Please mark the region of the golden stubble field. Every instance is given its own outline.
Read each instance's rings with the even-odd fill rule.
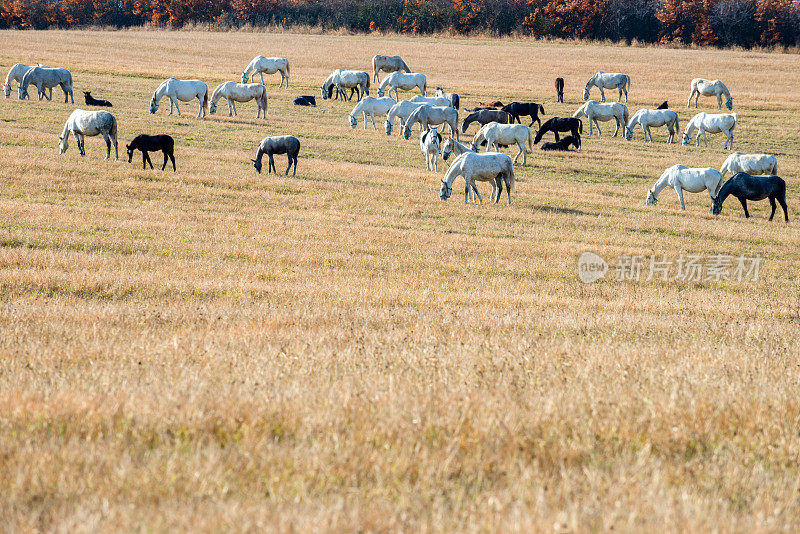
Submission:
[[[76,104],[65,106],[56,88],[53,102],[0,101],[0,516],[9,531],[185,530],[370,531],[796,531],[800,526],[800,456],[798,227],[800,174],[800,71],[796,55],[488,40],[149,31],[109,32],[0,32],[3,75],[12,63],[39,61],[72,69]],[[418,143],[347,125],[348,103],[322,102],[316,110],[291,106],[293,96],[312,93],[334,67],[368,69],[374,53],[400,54],[430,82],[460,93],[466,108],[486,99],[541,101],[548,115],[565,116],[577,108],[584,82],[597,69],[631,74],[630,112],[668,100],[686,125],[689,79],[698,76],[724,79],[735,97],[737,150],[775,153],[788,187],[790,222],[767,222],[768,202],[752,203],[749,221],[733,197],[719,217],[710,216],[708,194],[686,194],[687,210],[681,213],[674,192],[665,189],[657,206],[644,206],[645,192],[671,164],[719,167],[726,156],[722,136],[711,136],[709,149],[643,143],[640,130],[633,140],[585,137],[583,152],[548,156],[537,150],[520,170],[513,205],[463,205],[460,181],[448,203],[437,200],[440,175],[426,172]],[[278,76],[269,76],[269,119],[255,120],[255,104],[238,105],[239,119],[228,119],[225,104],[213,119],[195,120],[196,104],[184,105],[182,118],[147,114],[149,98],[162,78],[201,78],[211,86],[234,79],[255,54],[286,56],[292,63],[291,89],[277,90]],[[586,249],[604,256],[705,254],[760,255],[763,261],[758,281],[579,282],[576,259]],[[87,156],[81,159],[74,143],[59,157],[56,138],[85,90],[114,103],[122,145],[138,133],[170,133],[176,140],[177,173],[141,170],[141,162],[105,161],[102,139],[86,138]],[[303,143],[295,179],[256,174],[249,161],[263,135],[289,133]],[[566,77],[566,104],[554,104],[553,78]],[[713,112],[714,100],[703,99],[701,109]]]

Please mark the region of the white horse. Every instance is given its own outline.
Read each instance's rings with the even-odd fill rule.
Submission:
[[[229,112],[229,116],[237,114],[235,102],[247,102],[255,99],[258,107],[257,114],[257,118],[260,118],[263,110],[263,117],[266,118],[268,102],[266,89],[264,85],[256,83],[246,84],[230,81],[219,85],[215,88],[212,94],[210,106],[210,114],[215,114],[217,109],[217,103],[221,98],[225,98],[228,104]]]
[[[356,128],[358,120],[359,113],[363,113],[364,129],[367,130],[367,116],[370,115],[373,126],[376,130],[375,115],[386,115],[389,111],[397,102],[392,97],[381,97],[379,98],[368,96],[358,102],[348,116],[351,128]]]
[[[764,154],[744,154],[736,152],[728,156],[720,169],[720,173],[724,177],[727,172],[734,174],[740,172],[744,172],[751,175],[777,175],[778,169],[777,159],[774,155]]]
[[[425,104],[407,101],[400,101],[391,108],[387,114],[387,118],[385,122],[385,133],[390,136],[393,129],[393,123],[395,119],[400,119],[400,127],[398,130],[398,135],[403,135],[403,133],[406,122],[410,116],[416,109]]]
[[[11,82],[16,81],[19,85],[25,73],[34,66],[40,66],[46,68],[50,68],[46,65],[41,64],[29,65],[18,63],[11,67],[3,85],[3,89],[5,94],[5,98],[10,98],[12,89],[11,86]],[[50,96],[48,100],[52,100],[52,88],[50,88]]]
[[[19,85],[19,100],[29,98],[28,91],[29,84],[37,87],[39,102],[44,97],[50,100],[52,96],[52,88],[56,86],[61,86],[65,96],[65,103],[70,102],[74,103],[72,75],[69,70],[62,68],[51,68],[39,66],[34,66],[24,73]],[[50,98],[45,95],[45,89],[50,89]]]
[[[657,201],[657,196],[665,187],[671,187],[675,190],[680,202],[681,211],[685,209],[683,190],[693,193],[697,193],[708,190],[712,206],[720,191],[723,182],[721,173],[713,168],[690,168],[679,164],[666,169],[659,179],[649,191],[646,200],[646,205],[654,205]]]
[[[252,82],[255,74],[260,74],[262,86],[264,83],[264,73],[269,74],[273,74],[280,71],[281,79],[279,88],[284,85],[288,88],[290,73],[289,61],[285,58],[275,57],[266,57],[258,55],[253,59],[242,73],[241,84]]]
[[[709,80],[702,78],[697,78],[692,80],[690,90],[690,95],[688,100],[687,107],[691,106],[692,98],[695,98],[695,107],[698,108],[699,95],[708,96],[716,96],[718,103],[718,109],[722,109],[722,97],[725,96],[725,105],[729,111],[733,108],[733,99],[724,83],[719,80]]]
[[[209,102],[207,85],[203,82],[199,80],[182,80],[174,78],[170,78],[161,83],[155,92],[151,100],[150,107],[150,113],[155,114],[158,109],[160,101],[166,95],[170,101],[170,111],[169,115],[173,115],[173,106],[177,111],[179,117],[181,114],[178,101],[187,102],[197,98],[199,102],[199,111],[196,118],[205,117]]]
[[[448,101],[450,106],[458,110],[460,107],[460,98],[458,94],[450,92],[446,92],[440,87],[436,87],[435,94],[435,98],[443,98]]]
[[[621,98],[624,91],[627,103],[628,99],[628,91],[630,87],[630,76],[620,73],[609,73],[598,71],[589,80],[586,84],[583,96],[584,101],[589,99],[591,86],[596,86],[600,90],[601,96],[601,102],[605,102],[604,89],[618,89],[619,93],[618,102],[621,102]]]
[[[509,146],[516,143],[520,151],[513,157],[513,163],[516,165],[519,155],[523,155],[523,167],[527,162],[527,158],[526,141],[531,152],[533,144],[533,136],[529,127],[522,124],[502,124],[495,122],[490,122],[479,129],[472,140],[471,149],[477,152],[482,142],[486,140],[487,151],[495,151],[499,152],[499,145],[504,145]]]
[[[457,157],[446,173],[445,178],[441,181],[440,194],[440,200],[446,200],[452,195],[452,185],[457,176],[463,176],[466,184],[465,191],[465,204],[469,199],[469,193],[471,189],[477,196],[481,204],[482,200],[474,181],[486,181],[492,183],[492,200],[497,203],[502,192],[502,183],[505,181],[509,205],[511,201],[511,194],[515,188],[515,178],[512,160],[508,155],[494,152],[480,153],[469,152]]]
[[[442,136],[437,131],[437,127],[435,126],[427,130],[423,130],[420,135],[420,148],[426,159],[426,167],[428,171],[433,170],[435,173],[438,169],[438,157]]]
[[[441,146],[443,159],[447,160],[451,154],[455,154],[455,156],[459,156],[465,153],[470,152],[475,152],[471,148],[461,143],[450,137],[444,141],[444,142]]]
[[[624,128],[628,121],[628,109],[626,105],[621,103],[600,103],[593,100],[589,100],[582,105],[571,117],[576,118],[584,116],[588,118],[590,135],[593,135],[592,124],[594,123],[598,130],[598,135],[602,134],[599,126],[598,121],[609,121],[614,119],[616,123],[616,128],[613,136],[616,137],[619,131],[620,127]]]
[[[448,98],[444,97],[435,96],[431,97],[419,95],[415,95],[415,96],[409,99],[410,102],[424,104],[429,104],[435,106],[448,106],[453,107],[451,102]]]
[[[409,139],[411,130],[415,123],[419,122],[423,130],[428,129],[431,125],[448,124],[451,129],[451,137],[454,135],[458,141],[458,111],[451,107],[437,106],[431,106],[427,104],[423,104],[413,111],[406,121],[403,130],[403,135],[405,139]]]
[[[345,70],[335,69],[323,83],[321,87],[321,93],[324,100],[329,99],[333,97],[333,90],[337,89],[337,99],[340,94],[343,99],[350,100],[347,96],[345,89],[355,89],[358,93],[358,100],[360,100],[365,96],[369,95],[370,81],[370,75],[364,71]]]
[[[699,139],[702,134],[706,148],[708,146],[707,142],[706,133],[725,133],[727,138],[724,147],[732,149],[733,139],[733,132],[737,123],[737,113],[723,114],[708,114],[704,112],[700,112],[693,117],[689,122],[685,130],[682,142],[682,145],[689,145],[692,133],[695,129],[699,131],[696,136],[696,146],[699,146]]]
[[[69,133],[73,133],[81,155],[85,156],[84,136],[91,136],[102,135],[107,145],[107,154],[105,159],[110,159],[110,149],[112,139],[115,150],[115,159],[118,159],[117,124],[116,117],[107,111],[88,111],[76,109],[69,117],[59,138],[59,154],[65,153],[68,148]]]
[[[384,78],[380,84],[377,91],[379,96],[384,96],[384,91],[388,85],[388,94],[390,95],[393,89],[395,93],[395,99],[399,101],[399,96],[398,89],[409,91],[418,88],[422,96],[426,95],[427,82],[425,74],[415,73],[408,73],[397,71]]]
[[[676,133],[679,129],[679,120],[678,115],[675,111],[667,109],[649,109],[645,108],[637,111],[630,119],[625,127],[624,134],[624,139],[631,141],[633,134],[633,129],[637,124],[641,126],[644,134],[645,142],[652,142],[652,136],[650,128],[655,127],[667,126],[669,133],[667,144],[672,143]]]
[[[375,55],[372,60],[372,63],[374,71],[374,80],[375,82],[379,81],[379,72],[382,71],[389,73],[400,71],[410,73],[411,71],[403,59],[399,56],[395,56]]]

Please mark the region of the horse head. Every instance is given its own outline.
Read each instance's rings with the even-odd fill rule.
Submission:
[[[5,94],[5,98],[10,98],[11,91],[11,87],[10,84],[5,84],[4,82],[3,87],[3,89]]]
[[[590,89],[588,83],[584,90],[583,95],[583,100],[588,100],[590,95]]]
[[[410,137],[411,130],[411,126],[410,124],[406,124],[403,129],[402,132],[404,139],[408,140]]]
[[[632,138],[633,132],[632,128],[630,128],[627,126],[622,127],[624,128],[623,135],[624,139],[630,141]]]
[[[653,205],[657,202],[657,198],[654,193],[652,189],[648,190],[648,194],[646,198],[646,205],[648,206]]]
[[[247,83],[248,79],[246,72],[242,72],[241,81],[242,85],[243,84]]]
[[[126,144],[126,149],[128,156],[128,162],[131,164],[134,151],[130,144]]]
[[[452,188],[445,180],[441,180],[440,194],[439,196],[440,200],[446,200],[451,197],[452,192]]]
[[[64,135],[59,135],[59,154],[64,154],[66,151],[68,147],[68,134]]]
[[[29,98],[27,87],[23,88],[22,84],[20,84],[18,90],[19,88],[19,99],[22,100]]]
[[[254,167],[257,171],[260,174],[262,170],[262,165],[261,161],[253,159],[250,160],[252,161]]]
[[[392,130],[393,128],[393,124],[391,121],[387,120],[385,123],[385,131],[387,135],[391,135]]]
[[[691,139],[690,135],[686,132],[684,132],[683,137],[681,144],[684,146],[688,146],[690,144],[691,140]]]
[[[159,103],[154,97],[151,101],[149,110],[151,114],[155,114],[158,109],[159,105]]]
[[[722,209],[722,205],[723,203],[720,196],[718,195],[717,197],[713,199],[711,210],[712,215],[718,215],[721,213]]]
[[[209,109],[209,113],[211,114],[215,114],[217,110],[217,103],[212,101],[210,104]]]
[[[379,87],[377,90],[377,96],[379,97],[383,97],[385,96],[385,92],[384,92],[383,88]]]
[[[453,140],[449,137],[442,146],[442,157],[446,161],[453,152]]]
[[[355,129],[357,125],[358,121],[357,117],[353,116],[354,115],[349,115],[349,120],[351,128]]]
[[[732,111],[733,105],[733,97],[728,97],[726,101],[725,105],[729,111]]]

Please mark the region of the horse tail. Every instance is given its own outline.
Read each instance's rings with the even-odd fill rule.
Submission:
[[[626,90],[630,91],[631,81],[630,76],[626,74],[625,76],[626,80]]]
[[[206,86],[203,96],[203,100],[202,104],[204,115],[208,112],[209,106],[208,87]]]
[[[582,121],[579,117],[578,121],[579,127],[579,134],[583,135],[583,128]]]
[[[629,111],[626,105],[623,112],[623,115],[624,125],[627,125],[629,121]]]
[[[533,145],[533,135],[530,128],[528,128],[528,132],[527,139],[531,154],[533,151],[532,149]]]
[[[265,116],[267,111],[268,105],[268,101],[266,87],[265,89],[262,85],[261,99],[261,103],[264,111]]]
[[[546,113],[542,104],[538,104],[540,113],[543,115],[547,114]]]
[[[374,56],[372,60],[373,70],[374,72],[373,77],[375,81],[378,81],[378,67],[377,63],[378,55]]]
[[[110,130],[110,134],[112,138],[116,141],[117,137],[118,127],[118,125],[116,117],[112,114],[111,116],[112,122]]]
[[[460,105],[460,98],[458,94],[457,93],[453,93],[452,104],[453,102],[453,107],[457,110],[459,109]]]
[[[508,178],[508,187],[509,191],[513,193],[515,190],[515,175],[514,171],[513,164],[511,164],[509,169]]]
[[[401,59],[402,63],[402,67],[406,73],[410,73],[412,72],[411,70],[408,66],[405,61]]]

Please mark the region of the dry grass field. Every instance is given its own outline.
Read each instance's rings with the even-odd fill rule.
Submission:
[[[800,225],[800,72],[797,55],[608,46],[499,40],[144,31],[112,32],[0,32],[2,70],[19,61],[70,67],[74,76],[76,105],[65,105],[57,88],[52,102],[0,100],[0,531],[489,531],[769,532],[800,530],[800,351]],[[668,99],[684,125],[695,111],[685,109],[691,77],[722,78],[731,89],[739,119],[735,149],[775,153],[788,187],[790,222],[768,221],[768,202],[752,203],[750,220],[732,197],[719,217],[710,215],[708,194],[686,194],[686,212],[669,189],[655,206],[644,206],[646,191],[670,164],[719,167],[727,155],[720,135],[710,136],[708,149],[616,138],[586,136],[582,152],[556,155],[535,150],[517,176],[513,205],[464,205],[461,180],[447,202],[438,201],[440,173],[426,173],[417,141],[347,126],[351,103],[321,102],[318,86],[334,67],[367,69],[374,53],[400,54],[435,85],[459,92],[466,108],[486,99],[542,101],[549,118],[576,110],[585,81],[597,69],[631,74],[630,112]],[[184,104],[182,117],[148,113],[148,102],[160,79],[198,77],[211,86],[234,79],[256,54],[286,56],[292,63],[291,88],[277,90],[278,75],[268,77],[269,119],[256,121],[254,103],[238,105],[239,118],[228,118],[225,103],[211,119],[196,120],[197,104]],[[604,257],[696,254],[759,255],[764,259],[756,281],[615,281],[612,276],[588,286],[577,279],[577,257],[587,249]],[[84,159],[74,143],[59,157],[56,139],[72,109],[83,106],[82,90],[112,101],[120,130],[121,160],[106,162],[101,138],[87,138]],[[303,143],[296,178],[256,174],[249,160],[262,136],[295,134]],[[123,144],[139,133],[168,133],[175,137],[178,173],[142,170],[140,154],[128,165]],[[299,94],[317,94],[319,108],[299,108],[290,103]],[[566,77],[566,104],[556,104],[552,80]],[[701,110],[715,111],[714,99],[702,99]]]

